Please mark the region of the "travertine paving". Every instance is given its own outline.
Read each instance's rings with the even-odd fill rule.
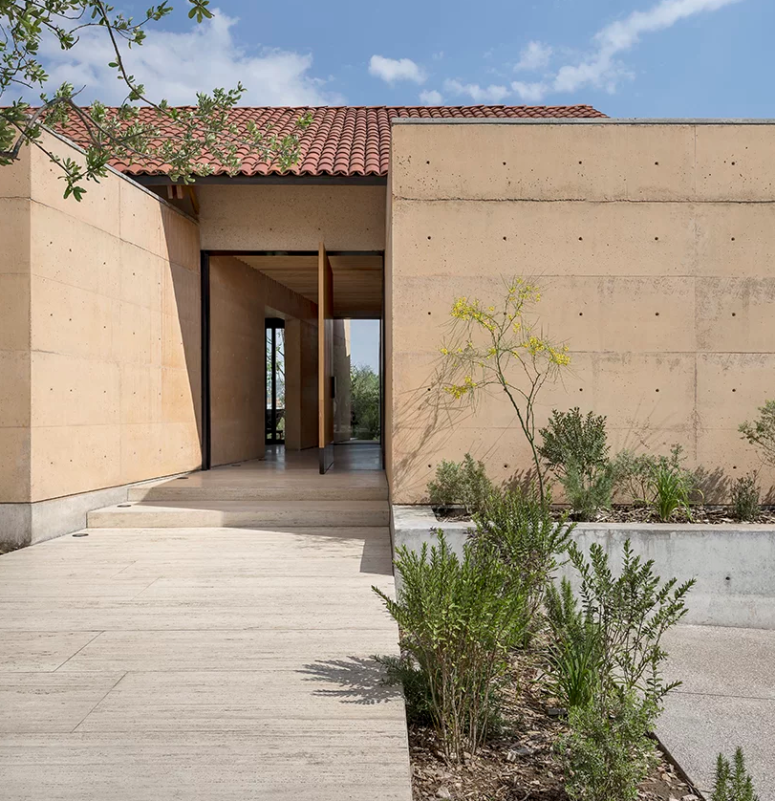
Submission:
[[[370,589],[372,584],[392,592],[389,533],[386,527],[339,527],[91,529],[86,537],[66,536],[0,557],[0,797],[5,801],[168,801],[306,800],[313,801],[407,801],[411,798],[404,708],[399,693],[380,684],[382,674],[372,655],[396,653],[397,630]],[[203,474],[193,484],[207,483]],[[380,472],[371,481],[385,481]]]

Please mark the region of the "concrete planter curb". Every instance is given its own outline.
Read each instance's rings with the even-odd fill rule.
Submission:
[[[579,523],[574,530],[574,539],[586,552],[594,542],[602,545],[615,567],[621,560],[624,542],[629,538],[635,553],[646,559],[654,559],[656,572],[664,578],[677,577],[681,582],[694,577],[697,582],[690,595],[685,623],[775,630],[775,526],[754,524],[740,525],[613,523]],[[434,543],[437,529],[443,530],[452,548],[460,555],[472,524],[468,522],[438,522],[430,506],[392,506],[391,529],[394,548],[404,545],[413,550],[419,550],[424,542]],[[559,570],[575,584],[578,575],[569,564]]]

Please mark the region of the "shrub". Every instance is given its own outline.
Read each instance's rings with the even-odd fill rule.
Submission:
[[[546,588],[551,585],[551,578],[558,565],[558,560],[566,552],[573,526],[562,519],[558,521],[552,518],[549,501],[542,501],[536,493],[517,489],[491,494],[483,509],[473,517],[476,527],[473,537],[474,546],[492,547],[508,568],[515,573],[525,593],[528,613],[532,622],[538,617]]]
[[[589,412],[584,418],[577,406],[566,413],[553,410],[547,427],[540,430],[543,442],[538,451],[549,467],[555,473],[564,489],[574,517],[583,520],[592,520],[600,509],[610,507],[615,475],[614,468],[609,459],[606,432],[606,418]]]
[[[628,496],[631,502],[637,505],[647,505],[650,494],[650,479],[657,463],[657,457],[650,454],[638,454],[626,449],[619,452],[614,461],[615,484]]]
[[[596,702],[573,708],[568,716],[569,733],[560,741],[567,777],[566,790],[570,798],[579,801],[637,801],[638,787],[656,762],[655,742],[646,736],[656,714],[653,702],[640,698],[637,694],[630,692],[616,698],[612,706],[602,706]]]
[[[380,436],[381,415],[380,402],[380,379],[378,374],[370,367],[366,365],[356,365],[351,368],[350,382],[352,435],[355,439],[364,440],[377,440]]]
[[[548,656],[550,665],[550,689],[567,708],[587,705],[592,701],[598,688],[598,667],[600,660],[601,643],[599,629],[595,624],[590,613],[579,610],[569,581],[563,577],[559,590],[554,584],[546,587],[546,613],[552,638]]]
[[[435,481],[429,482],[428,489],[431,505],[441,507],[447,507],[457,504],[462,505],[469,514],[474,514],[483,509],[489,497],[493,492],[493,486],[486,474],[486,469],[482,461],[476,462],[467,452],[462,463],[443,461],[437,468]]]
[[[547,381],[555,380],[571,361],[567,346],[550,340],[532,313],[541,298],[538,287],[520,276],[507,282],[503,296],[492,303],[461,297],[456,299],[451,310],[452,323],[451,340],[439,349],[444,357],[444,366],[440,374],[442,390],[456,401],[467,400],[474,403],[479,396],[492,390],[504,393],[515,414],[520,428],[530,448],[539,495],[543,500],[545,493],[543,471],[536,445],[536,401],[539,393]]]
[[[624,553],[620,575],[614,578],[606,553],[598,543],[591,544],[588,561],[576,543],[571,542],[568,548],[569,558],[581,577],[580,595],[584,626],[590,631],[596,631],[599,639],[599,654],[597,664],[601,696],[608,697],[638,691],[655,704],[680,683],[663,684],[661,668],[667,653],[660,646],[664,632],[679,622],[686,613],[685,597],[695,582],[691,580],[679,585],[676,578],[664,582],[653,572],[653,559],[645,562],[633,554],[629,539],[624,545]],[[565,620],[572,619],[569,611],[577,608],[577,601],[566,588],[563,603]]]
[[[432,725],[431,706],[431,694],[427,676],[410,654],[405,654],[398,656],[374,657],[385,668],[385,685],[402,685],[407,711],[407,719],[410,724],[427,725]]]
[[[664,457],[658,460],[652,471],[649,484],[652,498],[648,502],[661,522],[668,522],[676,511],[680,510],[685,514],[687,519],[691,521],[691,514],[690,499],[694,486],[693,478],[689,472],[673,464]]]
[[[739,426],[739,431],[748,442],[758,449],[763,459],[768,463],[775,466],[775,400],[767,400],[764,405],[758,409],[760,415],[751,422],[746,421]]]
[[[736,519],[740,521],[750,521],[755,520],[759,513],[760,505],[760,492],[758,484],[758,473],[754,471],[737,479],[732,488],[731,492],[732,510]]]
[[[374,587],[400,628],[402,649],[414,659],[427,680],[429,691],[429,714],[447,757],[460,760],[466,752],[473,754],[482,743],[497,711],[497,687],[509,668],[508,653],[523,637],[527,621],[525,596],[518,581],[492,548],[465,545],[462,560],[451,551],[442,532],[438,532],[438,542],[429,549],[425,543],[419,554],[402,547],[398,549],[395,565],[401,577],[401,588],[395,601]]]
[[[732,765],[721,753],[717,759],[715,780],[713,793],[711,801],[758,801],[758,797],[755,793],[751,776],[747,773],[742,749],[738,747],[735,752]]]

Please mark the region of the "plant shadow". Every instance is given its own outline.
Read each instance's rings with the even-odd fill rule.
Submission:
[[[374,705],[404,700],[399,686],[386,684],[386,674],[384,668],[376,658],[348,657],[343,659],[335,659],[316,662],[304,665],[298,672],[308,675],[307,681],[323,681],[338,686],[338,688],[320,688],[313,691],[314,696],[337,698],[343,703],[367,705]]]

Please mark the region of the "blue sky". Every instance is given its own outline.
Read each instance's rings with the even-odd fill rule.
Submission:
[[[217,18],[199,27],[185,17],[185,0],[173,0],[174,14],[149,31],[148,43],[131,54],[130,67],[154,94],[179,104],[192,98],[196,90],[245,83],[250,104],[336,104],[511,103],[589,103],[614,117],[773,117],[775,55],[771,36],[775,26],[775,1],[766,0],[546,0],[540,3],[481,0],[477,3],[396,0],[386,3],[331,0],[283,4],[222,0],[213,4]],[[103,66],[108,59],[102,36],[95,35],[85,46],[63,56],[46,47],[45,52],[53,78],[88,86],[85,94],[116,102],[121,87]],[[119,7],[136,14],[148,4],[129,2]]]

